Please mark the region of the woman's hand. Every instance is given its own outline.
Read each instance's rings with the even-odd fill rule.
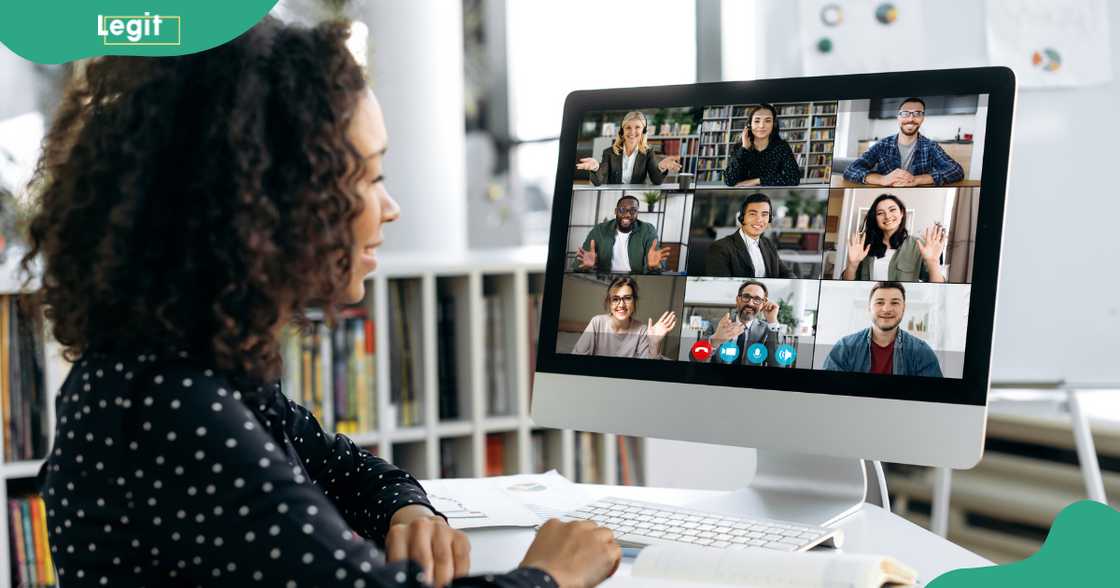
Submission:
[[[421,505],[410,505],[397,510],[393,515],[386,541],[388,562],[415,560],[422,568],[426,577],[436,586],[444,586],[454,579],[466,575],[470,566],[470,543],[463,532],[450,528],[443,518],[435,515],[430,509]]]
[[[597,585],[615,572],[621,559],[621,549],[610,530],[589,521],[579,521],[564,523],[552,518],[542,526],[520,565],[524,567],[534,567],[549,573],[561,588],[583,588]]]
[[[928,264],[935,264],[939,263],[939,257],[944,252],[946,244],[946,230],[938,224],[927,228],[923,233],[923,238],[917,240],[917,246],[923,259]]]
[[[865,234],[861,232],[852,235],[849,240],[847,251],[848,267],[856,267],[866,258],[870,250],[870,244],[865,244]]]
[[[651,348],[659,355],[661,351],[661,347],[664,337],[674,329],[677,321],[675,312],[671,311],[666,311],[661,316],[659,320],[655,323],[651,319],[647,319],[647,335]]]
[[[673,173],[681,171],[681,165],[679,161],[680,156],[667,156],[658,161],[658,169],[662,172],[666,172]]]
[[[599,162],[593,158],[588,157],[586,158],[581,158],[577,165],[577,170],[582,170],[586,171],[595,172],[599,169]]]
[[[761,184],[760,178],[751,179],[745,180],[739,182],[734,186],[739,187],[744,187],[757,186]]]

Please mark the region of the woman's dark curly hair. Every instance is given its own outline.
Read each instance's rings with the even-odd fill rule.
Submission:
[[[351,222],[363,209],[355,181],[364,173],[363,158],[348,138],[348,126],[367,89],[364,73],[344,45],[350,31],[347,23],[329,23],[310,28],[287,25],[269,17],[229,43],[190,56],[154,58],[108,57],[91,60],[84,74],[71,81],[45,141],[34,182],[41,200],[30,225],[30,249],[22,263],[26,273],[36,255],[43,258],[41,305],[69,360],[91,353],[192,351],[221,369],[259,381],[277,378],[281,370],[277,325],[286,318],[300,319],[305,306],[323,304],[333,320],[331,308],[350,278]]]

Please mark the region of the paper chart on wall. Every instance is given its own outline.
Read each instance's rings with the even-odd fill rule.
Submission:
[[[1019,87],[1067,87],[1106,83],[1112,79],[1112,72],[1108,7],[1104,0],[986,0],[987,42],[990,62],[994,65],[1006,65],[1015,71]]]
[[[877,0],[800,0],[800,12],[803,71],[808,75],[859,73],[921,69],[929,63],[929,51],[922,19],[923,5],[916,0],[895,0],[888,2]]]

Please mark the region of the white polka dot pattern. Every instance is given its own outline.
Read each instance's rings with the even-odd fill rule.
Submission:
[[[310,413],[281,394],[278,385],[248,386],[192,363],[184,352],[174,359],[159,359],[154,354],[126,357],[91,356],[76,363],[56,400],[57,429],[43,487],[52,552],[62,586],[258,585],[265,586],[420,586],[421,570],[412,562],[385,563],[381,550],[393,511],[409,504],[429,505],[422,488],[411,475],[355,446],[346,436],[325,433]],[[530,586],[550,584],[551,578],[539,570],[521,569],[495,578],[461,578],[453,586]]]

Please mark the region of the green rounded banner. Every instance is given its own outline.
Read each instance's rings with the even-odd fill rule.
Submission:
[[[258,22],[276,4],[278,0],[182,0],[178,1],[92,0],[36,0],[21,2],[6,2],[0,10],[0,43],[27,60],[40,63],[59,63],[100,55],[162,56],[183,55],[208,49],[233,39]]]

